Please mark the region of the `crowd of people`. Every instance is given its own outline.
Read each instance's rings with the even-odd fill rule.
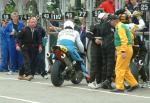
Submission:
[[[140,36],[135,36],[135,31],[145,29],[145,23],[143,19],[141,14],[138,9],[138,0],[126,0],[126,4],[124,8],[117,10],[115,13],[114,0],[106,0],[99,5],[97,9],[103,9],[105,13],[100,13],[97,18],[97,23],[91,27],[90,33],[86,32],[86,28],[84,22],[84,18],[80,18],[80,26],[76,26],[75,21],[68,20],[64,22],[64,28],[59,33],[58,37],[57,44],[66,46],[68,48],[72,58],[77,61],[80,61],[81,67],[83,74],[86,78],[88,83],[88,87],[95,89],[100,87],[106,89],[113,89],[112,82],[116,83],[115,89],[111,92],[124,92],[125,88],[127,88],[129,92],[139,88],[138,81],[132,74],[129,66],[132,60],[137,60],[140,67],[139,72],[143,81],[146,82],[148,79],[147,75],[143,68],[143,64],[147,51],[143,41]],[[37,23],[37,17],[31,17],[28,21],[26,25],[20,20],[17,12],[13,12],[11,15],[12,20],[8,21],[4,19],[0,28],[1,42],[1,57],[0,70],[1,72],[8,71],[8,74],[12,74],[19,70],[18,80],[33,80],[35,73],[39,71],[42,76],[46,75],[44,59],[44,48],[42,44],[42,41],[46,33],[44,29]],[[82,53],[86,52],[86,37],[92,41],[91,48],[91,59],[89,71],[85,66],[85,64],[82,59],[79,55],[74,47],[75,43],[76,43]],[[127,82],[129,86],[125,86],[124,82]],[[36,66],[40,61],[41,66]],[[138,55],[138,60],[136,59]],[[54,29],[54,27],[50,29]]]
[[[87,35],[90,40],[92,40],[91,49],[91,59],[90,78],[91,76],[90,83],[87,85],[92,88],[97,88],[112,89],[112,87],[111,83],[115,80],[116,88],[113,92],[124,92],[125,88],[124,86],[125,80],[128,84],[129,85],[125,87],[130,89],[127,91],[131,91],[137,88],[138,88],[138,79],[136,78],[132,75],[130,67],[129,68],[130,63],[136,59],[138,63],[139,69],[139,73],[141,76],[142,80],[146,82],[148,78],[146,73],[143,67],[143,64],[140,63],[140,61],[144,62],[145,56],[147,52],[143,39],[140,39],[142,35],[138,36],[134,34],[136,33],[134,32],[142,30],[145,28],[145,23],[143,19],[142,18],[141,12],[139,12],[139,5],[137,0],[126,0],[126,4],[124,8],[117,10],[115,13],[114,6],[114,0],[106,0],[99,5],[97,9],[103,9],[105,13],[102,13],[98,15],[98,21],[92,28],[93,35]]]
[[[31,17],[28,21],[26,25],[25,25],[23,21],[19,20],[19,16],[18,12],[13,12],[11,15],[12,20],[9,21],[5,20],[2,21],[1,32],[1,54],[2,58],[1,59],[0,70],[1,72],[8,71],[8,74],[13,74],[18,71],[19,71],[19,75],[18,79],[23,80],[32,80],[36,72],[35,68],[39,68],[41,69],[40,72],[42,75],[42,77],[44,72],[45,72],[44,54],[43,52],[43,56],[40,58],[39,56],[42,52],[42,39],[45,35],[45,31],[37,22],[37,18],[35,17]],[[36,67],[36,65],[39,61],[43,66],[40,67]]]

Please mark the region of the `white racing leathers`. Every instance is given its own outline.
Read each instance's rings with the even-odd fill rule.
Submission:
[[[83,74],[85,77],[89,77],[88,69],[86,69],[85,65],[82,58],[80,56],[75,47],[77,46],[80,52],[83,53],[84,53],[84,47],[80,39],[80,35],[79,35],[78,31],[76,31],[72,29],[66,29],[62,30],[61,32],[59,32],[57,41],[57,45],[62,45],[66,46],[69,52],[69,53],[71,56],[73,60],[81,62],[80,63]]]

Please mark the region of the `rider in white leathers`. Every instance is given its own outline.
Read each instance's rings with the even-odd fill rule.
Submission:
[[[80,39],[80,36],[78,31],[74,30],[74,23],[72,21],[69,20],[65,21],[64,26],[64,30],[60,31],[58,35],[57,45],[62,45],[66,46],[69,52],[69,53],[71,56],[73,60],[81,62],[80,63],[83,74],[86,78],[87,79],[89,79],[89,75],[88,70],[87,70],[83,61],[76,49],[75,47],[77,46],[80,52],[83,53],[84,53],[84,47]]]

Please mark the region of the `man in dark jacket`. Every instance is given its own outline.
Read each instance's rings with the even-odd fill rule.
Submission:
[[[89,37],[91,41],[92,39],[91,50],[91,55],[90,59],[91,57],[91,61],[90,65],[91,64],[90,75],[91,79],[90,77],[90,84],[89,82],[88,87],[92,88],[96,89],[94,88],[99,88],[99,87],[98,83],[99,85],[102,81],[102,77],[101,79],[102,75],[102,45],[101,47],[102,43],[102,39],[101,36],[102,38],[101,29],[102,22],[97,22],[99,23],[95,24],[93,30],[92,28],[93,35],[91,35],[91,38],[88,34],[87,32],[88,39]]]
[[[103,71],[102,76],[103,83],[102,84],[102,88],[107,89],[111,89],[111,85],[112,79],[114,72],[113,74],[115,63],[115,53],[114,38],[114,28],[110,25],[109,20],[109,15],[106,20],[106,17],[105,20],[103,18],[103,23],[101,28],[102,38],[103,36],[102,51],[103,64],[102,69],[103,67],[102,73]]]
[[[16,48],[17,50],[21,50],[23,55],[23,57],[24,67],[19,71],[19,75],[18,79],[22,80],[23,79],[32,80],[35,74],[36,59],[39,52],[42,52],[42,41],[39,33],[36,29],[35,31],[36,22],[37,22],[35,18],[33,16],[29,21],[29,26],[25,27],[18,36],[17,45],[16,43]],[[24,77],[24,74],[28,75],[27,76],[27,78]]]

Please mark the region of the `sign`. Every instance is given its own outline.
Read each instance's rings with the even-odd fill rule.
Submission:
[[[19,19],[22,20],[27,20],[31,18],[28,14],[24,15],[19,15]]]
[[[78,14],[79,17],[87,17],[88,12],[86,11],[79,11]]]
[[[94,17],[98,17],[99,14],[103,12],[103,9],[97,9],[99,10],[92,11],[92,16]]]
[[[11,19],[11,15],[9,14],[2,14],[2,19]]]
[[[47,13],[42,13],[42,18],[45,19],[60,20],[62,20],[62,15],[61,14],[57,14]]]
[[[75,15],[74,12],[65,12],[65,18],[68,19],[73,19]]]
[[[150,10],[150,3],[141,3],[140,6],[140,10],[142,11],[146,11]]]

